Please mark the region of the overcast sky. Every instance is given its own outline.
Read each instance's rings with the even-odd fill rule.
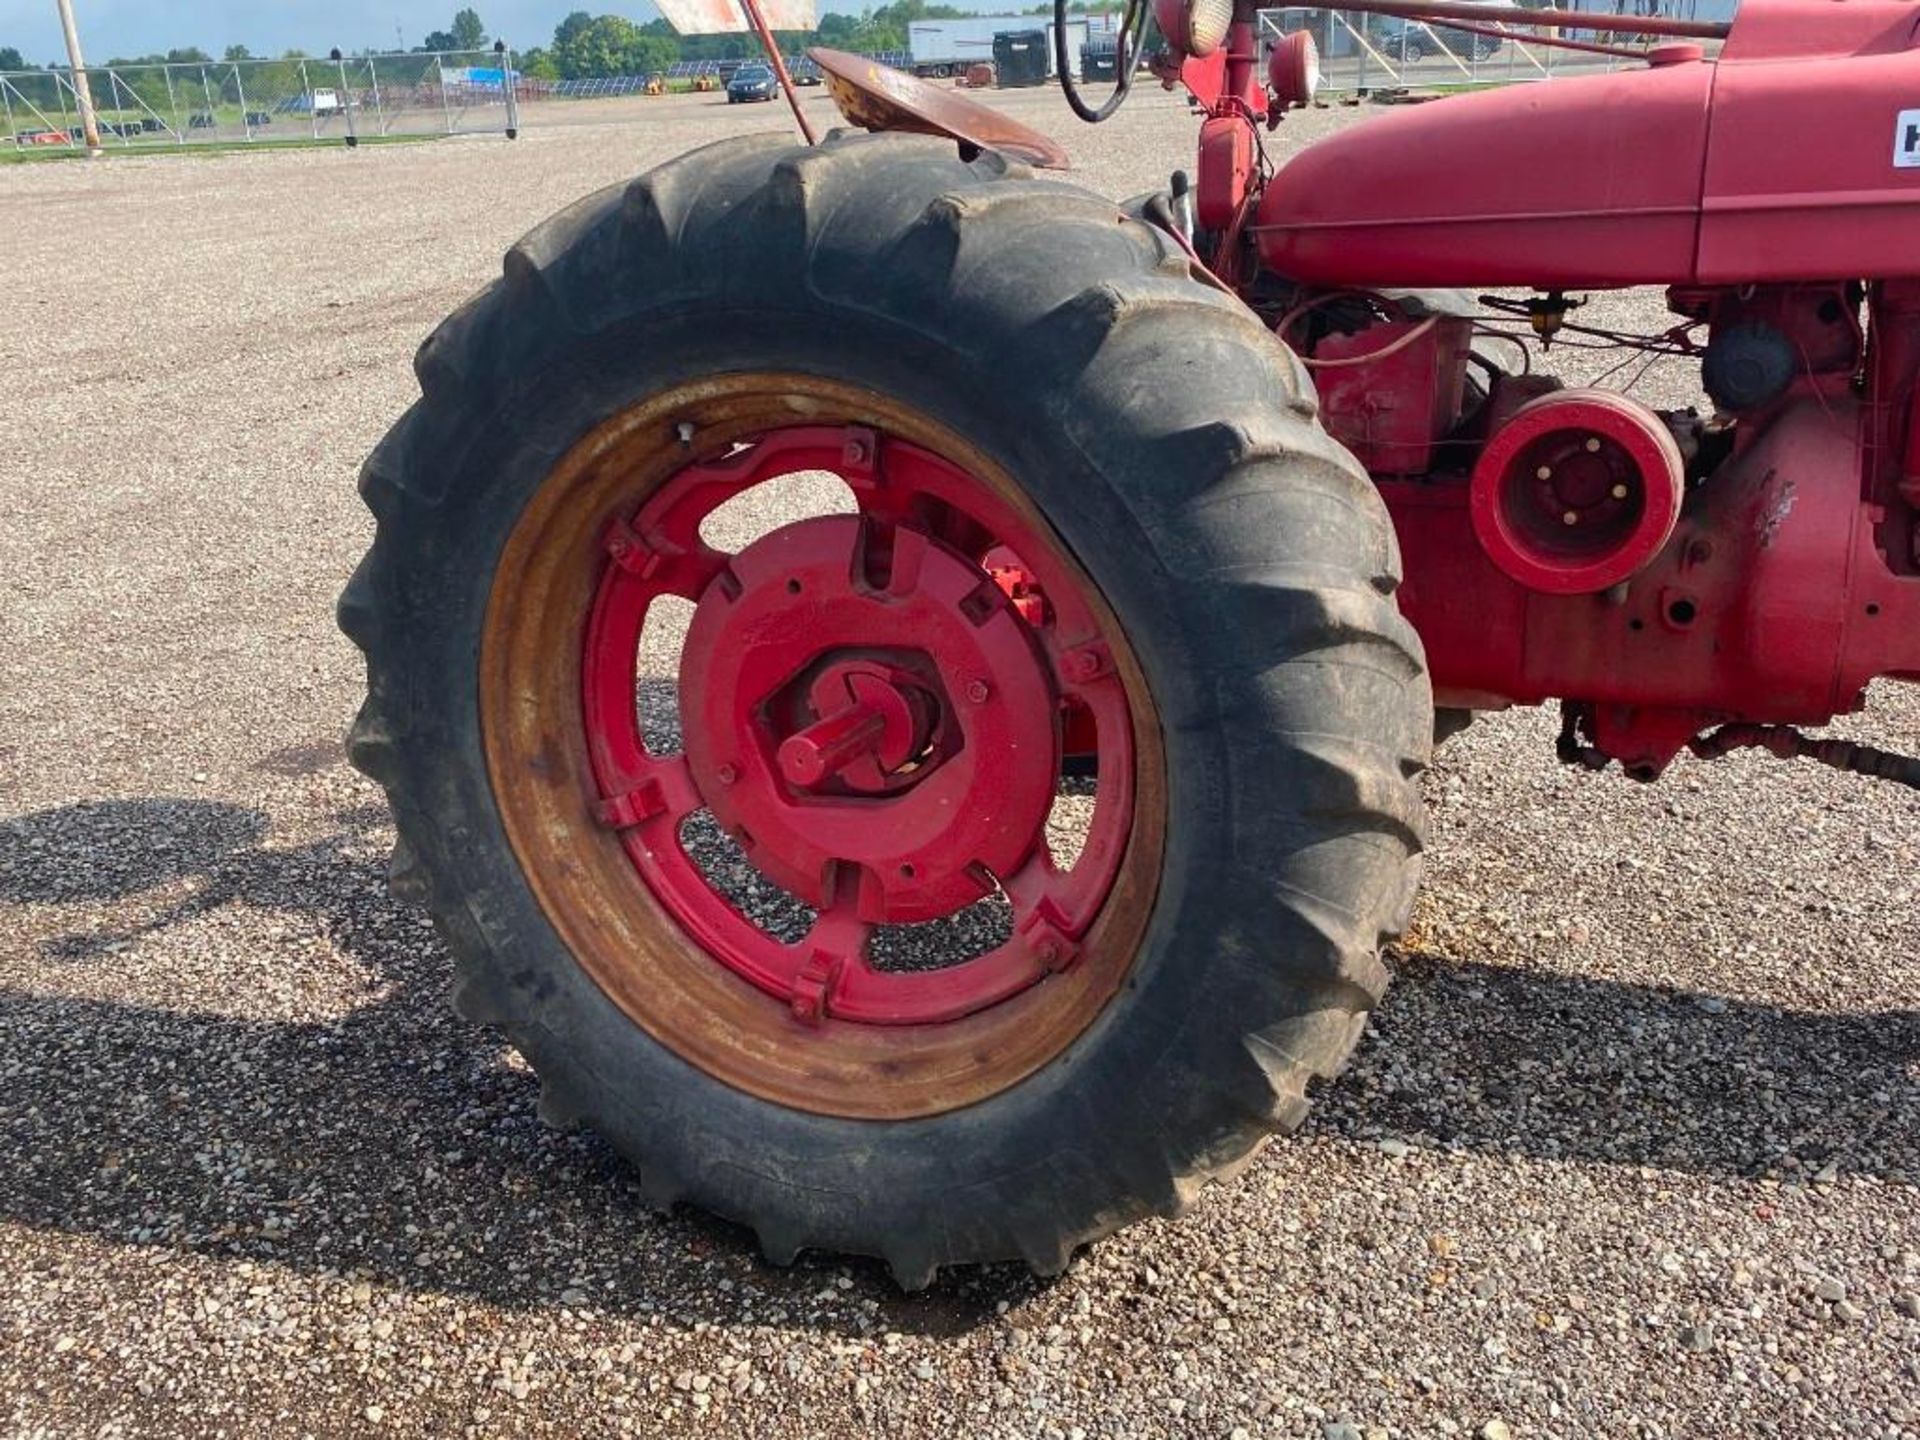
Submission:
[[[644,0],[398,0],[73,0],[83,47],[89,62],[195,45],[217,56],[229,44],[244,44],[256,54],[277,55],[292,47],[323,55],[328,49],[395,48],[397,27],[405,49],[419,44],[428,31],[447,28],[455,10],[471,2],[490,32],[520,49],[549,43],[556,23],[571,10],[621,14],[642,22],[659,13]],[[14,46],[34,65],[65,59],[55,0],[0,0],[0,47]],[[826,0],[821,10],[860,10],[859,0]]]

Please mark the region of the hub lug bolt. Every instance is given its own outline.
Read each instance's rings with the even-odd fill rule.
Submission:
[[[1077,682],[1088,682],[1098,677],[1107,669],[1108,659],[1104,647],[1097,642],[1080,646],[1068,652],[1064,658],[1065,668],[1069,677]]]

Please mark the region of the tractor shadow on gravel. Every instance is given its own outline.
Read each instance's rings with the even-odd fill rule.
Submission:
[[[1450,1149],[1792,1182],[1849,1174],[1920,1184],[1920,1010],[1832,1013],[1789,1010],[1691,991],[1594,980],[1477,963],[1416,949],[1399,956],[1396,982],[1373,1021],[1377,1036],[1342,1083],[1327,1092],[1318,1121],[1347,1131],[1376,1130]]]
[[[785,1271],[762,1262],[750,1232],[682,1207],[666,1218],[647,1209],[631,1171],[591,1134],[559,1134],[538,1119],[536,1081],[492,1032],[459,1019],[446,1002],[451,968],[423,912],[394,904],[385,883],[391,837],[384,805],[337,812],[319,840],[275,843],[266,811],[185,796],[74,804],[0,822],[0,1067],[0,1215],[15,1222],[118,1242],[351,1276],[400,1290],[469,1296],[506,1307],[587,1306],[610,1315],[658,1312],[672,1324],[793,1324],[856,1336],[886,1330],[949,1335],[970,1329],[1042,1288],[1022,1269],[1003,1267],[950,1277],[921,1295],[902,1295],[880,1264],[807,1256]],[[238,995],[227,1014],[188,984],[177,1007],[71,995],[168,994],[167,977],[213,962],[228,976],[260,966],[316,973],[260,977],[269,1001]],[[287,1005],[287,991],[320,994],[313,1021],[240,1018]],[[207,929],[245,936],[209,962]]]
[[[901,1296],[879,1265],[807,1258],[785,1272],[763,1264],[746,1232],[691,1213],[650,1214],[628,1170],[591,1136],[553,1133],[536,1118],[534,1080],[490,1033],[456,1018],[445,1003],[448,960],[422,916],[387,899],[385,811],[372,805],[335,814],[320,839],[276,847],[266,812],[208,800],[160,797],[65,806],[0,823],[0,925],[14,939],[0,984],[0,1212],[10,1221],[132,1245],[158,1245],[519,1307],[586,1306],[611,1314],[660,1313],[674,1324],[796,1324],[842,1333],[967,1331],[1035,1293],[1040,1284],[1009,1268],[948,1275],[922,1296]],[[1476,1152],[1681,1169],[1731,1178],[1838,1168],[1894,1180],[1920,1177],[1920,1013],[1822,1014],[1415,956],[1377,1018],[1380,1036],[1326,1095],[1308,1134],[1384,1130]],[[152,995],[198,964],[281,968],[273,1005],[307,988],[324,1018],[276,1020],[63,993]],[[244,912],[268,912],[285,937],[270,949],[247,937],[207,963],[207,932],[265,934]]]

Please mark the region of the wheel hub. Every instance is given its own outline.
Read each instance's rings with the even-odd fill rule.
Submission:
[[[893,531],[884,575],[872,574],[870,526],[858,516],[825,516],[783,527],[739,552],[700,598],[681,657],[680,688],[690,776],[715,818],[767,876],[816,909],[853,892],[860,921],[907,924],[947,915],[983,897],[1024,864],[1044,828],[1059,764],[1058,748],[1030,723],[1059,705],[1050,674],[1031,633],[1004,593],[972,561],[911,528]]]

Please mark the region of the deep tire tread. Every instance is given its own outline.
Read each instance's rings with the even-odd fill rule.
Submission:
[[[399,593],[452,470],[442,444],[515,386],[561,363],[580,341],[627,335],[647,307],[685,307],[737,287],[741,234],[759,232],[765,262],[751,286],[803,285],[931,347],[1021,358],[1024,384],[1059,396],[1060,425],[1092,467],[1122,478],[1103,524],[1130,529],[1143,551],[1193,557],[1192,586],[1217,600],[1173,638],[1209,655],[1214,680],[1162,716],[1172,733],[1286,757],[1284,782],[1307,795],[1287,826],[1265,824],[1253,801],[1233,808],[1244,916],[1216,985],[1223,1044],[1192,1046],[1165,1108],[1071,1161],[1014,1195],[987,1188],[963,1215],[958,1195],[928,1201],[954,1208],[873,1234],[822,1221],[801,1192],[747,1210],[731,1197],[723,1164],[698,1174],[643,1146],[636,1163],[648,1203],[701,1202],[753,1227],[768,1260],[787,1265],[804,1247],[850,1248],[881,1256],[904,1287],[923,1286],[947,1263],[1019,1258],[1043,1276],[1063,1270],[1076,1247],[1146,1213],[1180,1214],[1212,1178],[1245,1164],[1264,1137],[1302,1122],[1311,1084],[1339,1073],[1388,979],[1377,949],[1408,923],[1422,840],[1418,788],[1432,731],[1420,641],[1392,603],[1400,569],[1391,527],[1365,474],[1318,428],[1306,373],[1238,300],[1188,279],[1177,246],[1105,201],[1041,180],[990,155],[964,166],[933,141],[845,135],[803,152],[770,135],[725,140],[568,208],[511,249],[499,280],[450,317],[421,347],[415,365],[424,398],[366,462],[360,491],[379,522],[374,545],[339,602],[342,628],[367,654],[371,691],[348,741],[350,761],[390,791],[400,832],[394,880],[429,904],[456,960],[455,1007],[470,1020],[500,1025],[542,1070],[542,1117],[619,1131],[618,1106],[570,1062],[537,991],[522,987],[511,934],[477,908],[433,822],[443,747],[412,683]],[[1188,346],[1208,383],[1165,394],[1142,436],[1113,436],[1079,422],[1112,406],[1110,386]],[[1279,878],[1309,839],[1363,896],[1358,909]],[[1333,709],[1344,717],[1336,731],[1275,724],[1272,715]],[[1045,263],[975,264],[977,256],[1022,257],[1021,236],[1046,236]],[[1268,538],[1291,527],[1328,541],[1276,555]],[[1220,632],[1247,637],[1238,658]],[[854,271],[869,283],[845,301]],[[1283,783],[1251,771],[1252,788]]]

